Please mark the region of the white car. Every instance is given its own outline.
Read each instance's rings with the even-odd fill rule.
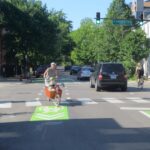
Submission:
[[[83,78],[89,79],[92,73],[92,70],[94,70],[90,67],[82,67],[80,71],[78,72],[77,77],[78,80],[85,79]]]

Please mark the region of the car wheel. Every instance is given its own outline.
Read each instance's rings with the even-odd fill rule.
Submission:
[[[94,88],[95,87],[92,83],[92,79],[90,77],[90,88]]]
[[[123,86],[122,88],[121,86],[121,91],[127,91],[127,86]]]
[[[100,91],[102,89],[98,86],[98,82],[96,81],[95,87],[96,91]]]

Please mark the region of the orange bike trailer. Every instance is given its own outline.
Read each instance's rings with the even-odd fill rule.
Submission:
[[[44,92],[45,90],[45,94],[48,98],[53,99],[55,98],[56,94],[56,90],[54,88],[52,89],[47,88],[49,87],[45,87]]]

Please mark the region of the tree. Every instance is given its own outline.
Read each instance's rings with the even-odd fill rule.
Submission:
[[[6,44],[8,62],[10,60],[9,57],[13,50],[14,52],[15,50],[14,56],[15,54],[18,60],[24,64],[25,59],[25,55],[28,55],[29,60],[32,60],[32,63],[35,64],[38,62],[43,63],[49,63],[49,62],[54,60],[58,60],[58,57],[64,55],[68,55],[69,51],[71,50],[72,44],[71,37],[70,39],[69,35],[71,28],[71,22],[66,20],[65,14],[62,11],[53,13],[52,11],[49,12],[46,7],[46,5],[44,6],[43,7],[41,1],[37,1],[34,3],[30,2],[32,1],[16,0],[8,0],[4,1],[0,1],[0,9],[2,13],[0,14],[4,14],[3,20],[5,21],[4,27],[5,26],[9,31],[9,32],[5,38]],[[62,58],[59,58],[59,61],[62,61]],[[52,19],[56,17],[56,20]],[[59,44],[60,50],[58,47]]]
[[[109,19],[104,21],[104,25],[103,23],[105,34],[104,39],[102,39],[106,42],[103,42],[105,49],[105,53],[109,56],[108,59],[110,61],[121,61],[120,58],[121,57],[117,54],[121,51],[120,45],[121,41],[122,41],[124,36],[129,32],[132,32],[131,31],[131,27],[129,26],[118,25],[114,25],[112,22],[113,19],[122,19],[133,20],[133,18],[131,16],[131,11],[128,5],[126,5],[124,0],[113,0],[113,1],[110,6],[108,10],[108,13],[106,17],[111,19]],[[129,31],[127,32],[125,31]]]
[[[54,59],[58,62],[59,62],[63,61],[65,64],[65,61],[69,61],[70,57],[69,59],[70,53],[71,51],[74,45],[74,44],[70,36],[70,33],[72,29],[72,22],[67,20],[66,18],[67,18],[65,14],[61,11],[59,11],[51,10],[49,14],[49,19],[53,21],[55,25],[56,29],[55,27],[56,33],[56,43],[54,48],[55,52],[55,56]]]
[[[148,45],[147,39],[145,34],[142,30],[142,28],[141,30],[140,28],[136,30],[131,32],[125,36],[124,40],[122,41],[121,46],[120,56],[122,60],[122,61],[128,70],[131,70],[132,74],[135,72],[135,68],[136,64],[142,60],[143,58],[147,58],[150,52],[150,48],[149,50]]]
[[[87,18],[86,18],[81,21],[81,27],[77,30],[72,32],[71,35],[71,36],[76,44],[76,46],[72,52],[71,55],[71,57],[74,63],[81,64],[92,64],[97,59],[97,55],[96,48],[97,48],[95,44],[97,44],[96,41],[96,32],[97,28],[96,26],[91,19]]]

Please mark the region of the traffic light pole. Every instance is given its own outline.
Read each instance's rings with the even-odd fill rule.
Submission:
[[[100,20],[111,20],[115,22],[119,22],[115,24],[120,25],[132,26],[132,20],[130,19],[125,19],[111,18],[101,18],[100,16],[100,12],[96,12],[96,18],[93,19],[96,19],[96,24],[100,24]],[[150,20],[148,19],[143,19],[143,13],[140,18],[141,19],[135,19],[136,21],[143,22],[149,22]],[[121,23],[122,21],[122,25]]]

